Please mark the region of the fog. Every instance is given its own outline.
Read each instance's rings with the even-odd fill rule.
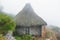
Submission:
[[[17,15],[19,11],[20,12],[22,10],[26,3],[30,3],[33,9],[37,14],[38,15],[46,21],[48,25],[55,25],[60,27],[60,0],[0,0],[1,7],[2,5],[3,7],[3,11],[9,13],[14,14],[12,15]]]

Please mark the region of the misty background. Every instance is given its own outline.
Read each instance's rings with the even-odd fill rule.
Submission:
[[[1,5],[3,7],[3,11],[10,14],[15,15],[17,15],[19,11],[20,12],[22,10],[26,3],[30,3],[32,7],[37,14],[38,15],[46,21],[48,25],[54,25],[60,27],[60,0],[0,0],[0,7]]]

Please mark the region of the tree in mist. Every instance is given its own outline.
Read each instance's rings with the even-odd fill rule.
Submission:
[[[14,30],[16,25],[13,19],[13,18],[2,12],[0,12],[0,33],[8,32],[8,30]]]

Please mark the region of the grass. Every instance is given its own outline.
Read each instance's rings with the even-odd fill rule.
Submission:
[[[0,35],[0,40],[7,40],[4,36],[3,37],[1,33]]]

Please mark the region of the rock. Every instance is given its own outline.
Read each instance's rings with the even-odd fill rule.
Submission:
[[[12,35],[12,31],[8,31],[8,33],[4,36],[8,39],[6,40],[16,40]]]
[[[46,38],[46,40],[51,40],[48,38]]]

